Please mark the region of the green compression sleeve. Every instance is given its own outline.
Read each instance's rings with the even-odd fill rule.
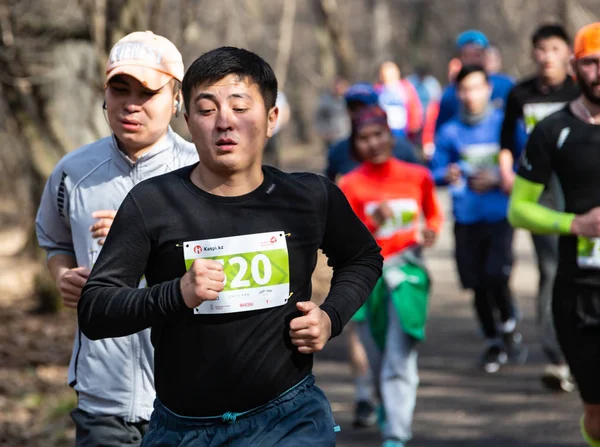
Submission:
[[[512,226],[526,229],[534,233],[545,234],[554,233],[569,234],[572,222],[575,216],[574,214],[559,212],[538,204],[538,200],[544,190],[544,185],[529,181],[517,175],[511,195],[509,208],[508,219]]]

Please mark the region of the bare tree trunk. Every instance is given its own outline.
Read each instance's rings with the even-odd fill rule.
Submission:
[[[574,36],[579,29],[592,21],[590,15],[598,16],[592,12],[597,10],[597,2],[590,0],[570,0],[564,8],[566,11],[566,17],[567,21],[566,24],[569,31],[573,34]]]
[[[283,5],[283,12],[280,22],[278,48],[275,71],[280,89],[283,90],[285,86],[290,59],[293,39],[293,35],[296,12],[296,0],[284,0]]]
[[[242,24],[239,9],[239,3],[235,0],[226,0],[227,8],[227,14],[231,23],[227,28],[227,41],[234,45],[244,47],[248,47],[248,42],[246,38],[246,31]]]
[[[95,45],[99,60],[103,60],[107,53],[106,42],[106,38],[107,34],[106,30],[107,6],[106,0],[94,0],[93,3],[92,17],[91,32],[92,39]]]
[[[430,20],[430,14],[431,4],[429,0],[422,0],[413,4],[414,10],[414,19],[409,36],[411,53],[409,58],[414,66],[424,63],[429,65],[432,61],[428,60],[424,57],[419,55],[423,53],[429,54],[426,48],[423,48],[423,41],[426,35],[427,27]]]
[[[163,31],[160,29],[165,27],[164,20],[164,0],[153,0],[150,5],[148,5],[149,11],[150,9],[149,24],[150,24],[148,29],[162,35]]]
[[[347,29],[341,17],[339,8],[336,0],[314,0],[315,12],[318,21],[322,22],[330,37],[334,51],[334,53],[339,61],[339,73],[346,78],[352,79],[355,56],[354,48]]]
[[[116,23],[112,24],[110,31],[109,29],[110,41],[113,44],[130,32],[149,29],[150,22],[149,11],[149,2],[153,0],[127,0],[116,2],[113,0],[113,10],[117,12]]]
[[[326,28],[317,25],[315,28],[315,36],[317,40],[319,59],[319,68],[323,85],[316,85],[319,87],[323,87],[324,85],[331,86],[336,75],[336,62],[329,33]],[[313,78],[309,74],[308,78]]]
[[[480,11],[481,4],[480,0],[469,0],[467,7],[467,11],[468,23],[478,23],[478,22],[480,18],[480,14],[481,10]]]
[[[392,47],[393,29],[391,21],[392,17],[388,0],[372,0],[369,2],[373,12],[372,17],[372,27],[373,31],[372,46],[372,52],[375,64],[378,65],[385,61],[393,60]]]
[[[255,24],[255,25],[243,30],[249,44],[251,42],[258,42],[263,41],[266,32],[264,24],[265,24],[263,2],[262,0],[244,0],[244,4],[247,14],[250,19],[250,23]]]

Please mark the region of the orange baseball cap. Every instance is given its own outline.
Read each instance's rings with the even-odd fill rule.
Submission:
[[[592,54],[600,53],[600,22],[596,22],[588,25],[579,30],[575,37],[574,46],[574,53],[575,59],[583,58]]]
[[[171,41],[150,31],[138,31],[130,34],[119,40],[111,49],[106,67],[106,78],[104,86],[106,87],[111,78],[120,74],[130,75],[139,81],[147,88],[151,90],[159,90],[174,78],[181,82],[184,75],[184,66],[181,54]]]

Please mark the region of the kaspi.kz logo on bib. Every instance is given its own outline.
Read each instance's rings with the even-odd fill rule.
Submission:
[[[203,252],[210,252],[219,250],[223,250],[224,247],[220,245],[211,246],[207,246],[203,247],[199,245],[195,245],[193,250],[195,254],[200,254]]]

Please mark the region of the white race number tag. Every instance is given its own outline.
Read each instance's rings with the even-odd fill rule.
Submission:
[[[376,238],[388,238],[392,236],[398,231],[409,230],[414,227],[418,212],[418,203],[413,199],[391,199],[386,202],[392,211],[393,216],[384,222],[377,230],[375,234]],[[381,202],[368,202],[365,206],[365,213],[371,217],[381,204]]]
[[[461,154],[461,159],[467,163],[471,171],[475,172],[482,169],[492,169],[498,167],[498,158],[500,150],[499,144],[495,143],[490,143],[488,144],[475,144],[465,147]]]
[[[592,238],[578,237],[578,257],[577,259],[579,267],[587,269],[600,269],[600,238]]]
[[[523,105],[523,113],[526,129],[526,133],[529,135],[537,124],[546,117],[555,112],[561,109],[565,106],[566,102],[552,102],[550,103],[531,103]]]
[[[388,124],[390,129],[399,130],[403,130],[407,127],[408,121],[408,117],[406,107],[403,105],[385,105],[383,107],[386,112],[388,116]]]
[[[225,276],[224,288],[219,294],[217,300],[204,302],[194,310],[194,314],[216,314],[248,311],[275,307],[285,305],[289,297],[289,260],[286,237],[283,231],[205,240],[184,242],[184,255],[187,270],[196,259],[213,259],[223,264]]]

